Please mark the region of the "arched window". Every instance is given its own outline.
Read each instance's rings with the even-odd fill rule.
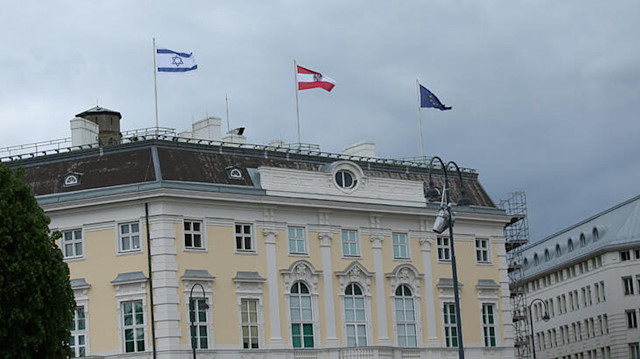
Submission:
[[[594,227],[592,231],[593,240],[596,241],[600,240],[599,239],[599,234],[598,229]]]
[[[544,256],[545,254],[545,261],[549,261],[551,258],[550,253],[548,249],[545,249]]]
[[[527,268],[528,268],[529,264],[528,259],[525,258],[524,261],[524,267]]]
[[[583,247],[586,245],[586,238],[583,232],[580,236],[580,246]]]
[[[562,253],[562,252],[560,244],[556,244],[555,250],[556,254],[556,257],[559,257]]]
[[[416,347],[417,345],[416,323],[414,305],[414,299],[411,291],[409,287],[405,285],[400,285],[395,292],[395,305],[397,329],[397,342],[399,347]]]
[[[538,254],[536,254],[538,253],[534,254],[534,264],[537,265],[538,265],[540,261],[539,258]]]
[[[290,303],[291,319],[291,327],[292,343],[294,348],[314,348],[312,301],[308,286],[302,282],[296,282],[291,287]]]
[[[347,346],[366,346],[367,344],[365,309],[365,299],[361,287],[354,283],[352,283],[346,287],[344,299],[346,331],[347,337]]]
[[[568,251],[571,252],[572,252],[574,248],[573,246],[573,242],[571,238],[569,238],[567,243]]]

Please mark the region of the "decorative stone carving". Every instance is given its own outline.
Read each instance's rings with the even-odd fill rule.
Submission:
[[[340,295],[343,295],[346,288],[348,284],[353,283],[359,284],[361,288],[363,288],[365,296],[371,296],[371,278],[375,275],[368,271],[359,262],[355,261],[349,264],[345,270],[340,272],[336,272],[336,277],[337,275],[339,279],[340,291]]]
[[[395,291],[398,286],[404,284],[409,286],[414,294],[415,298],[420,296],[421,280],[423,277],[412,264],[401,264],[394,269],[394,271],[386,275],[390,279],[391,289],[392,295],[395,295]]]
[[[292,264],[289,269],[279,271],[284,276],[285,284],[285,293],[290,293],[290,289],[293,284],[298,281],[302,281],[309,285],[312,295],[318,295],[318,287],[319,277],[322,273],[322,271],[317,271],[307,260],[299,260]]]

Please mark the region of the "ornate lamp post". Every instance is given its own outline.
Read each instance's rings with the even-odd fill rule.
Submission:
[[[465,190],[463,184],[461,172],[458,166],[455,162],[451,161],[445,164],[440,157],[434,156],[429,163],[429,186],[424,196],[431,201],[436,200],[442,196],[441,192],[434,186],[431,176],[431,172],[434,160],[440,162],[445,177],[444,188],[444,199],[434,224],[433,231],[439,234],[443,232],[448,228],[449,230],[449,237],[451,249],[451,262],[453,282],[456,322],[456,328],[458,336],[458,351],[460,359],[464,359],[464,352],[462,328],[460,310],[460,302],[458,290],[458,282],[456,260],[454,245],[453,227],[455,218],[451,208],[450,190],[448,176],[449,167],[454,166],[459,178],[461,194],[456,206],[468,206],[471,202],[466,196]]]
[[[547,303],[543,301],[543,300],[539,298],[534,298],[528,306],[528,309],[531,327],[531,348],[533,356],[533,359],[536,359],[535,341],[534,336],[533,320],[531,308],[536,302],[540,302],[544,305],[545,311],[545,312],[542,318],[545,322],[549,320],[548,309]]]
[[[206,302],[206,294],[203,286],[199,283],[195,283],[192,287],[190,291],[189,299],[189,303],[190,315],[193,310],[193,316],[191,316],[191,327],[190,325],[191,333],[191,342],[193,359],[196,359],[196,355],[197,339],[196,333],[195,318],[197,314],[197,309],[194,301],[193,294],[194,288],[197,286],[201,288],[203,296],[205,299],[204,308],[205,310],[209,308],[208,304]]]

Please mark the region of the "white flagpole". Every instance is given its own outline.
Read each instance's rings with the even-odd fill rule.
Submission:
[[[418,119],[419,129],[420,143],[421,157],[421,161],[425,161],[426,162],[424,153],[423,138],[422,124],[421,117],[421,103],[420,94],[419,81],[420,80],[416,79],[417,101],[417,107]]]
[[[227,132],[231,131],[230,130],[229,117],[229,105],[228,98],[227,94],[225,94],[226,108]]]
[[[158,107],[157,81],[157,67],[156,58],[157,56],[156,51],[155,38],[153,38],[153,45],[154,77],[154,84],[155,104],[155,108],[156,134],[156,138],[158,137],[159,133]]]
[[[297,129],[298,141],[299,149],[301,146],[300,128],[299,113],[299,102],[298,95],[299,89],[298,91],[297,64],[295,58],[294,61],[294,78],[295,82],[296,100],[296,104],[297,124]]]

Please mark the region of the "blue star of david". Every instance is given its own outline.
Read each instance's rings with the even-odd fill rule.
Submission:
[[[177,56],[172,57],[172,64],[176,65],[176,67],[181,67],[179,66],[183,65],[183,61],[181,57],[176,55]]]

